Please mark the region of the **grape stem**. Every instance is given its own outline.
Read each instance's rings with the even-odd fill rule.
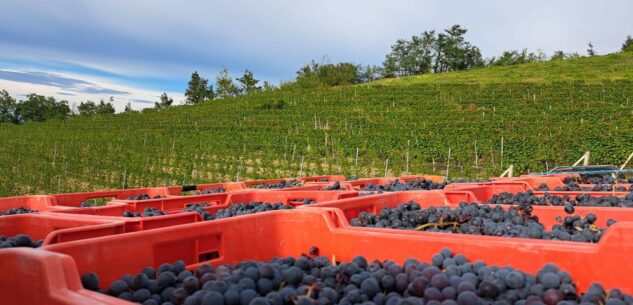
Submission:
[[[438,227],[438,226],[442,227],[452,225],[456,228],[460,225],[459,224],[458,222],[449,222],[443,223],[445,222],[441,222],[439,223],[429,223],[416,227],[415,230],[423,230],[429,227]]]

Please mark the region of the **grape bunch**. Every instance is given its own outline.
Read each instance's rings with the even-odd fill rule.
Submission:
[[[551,189],[544,183],[540,184],[537,188],[537,190],[542,191],[592,191],[596,192],[607,191],[615,191],[622,192],[627,191],[626,187],[621,185],[617,186],[610,184],[597,184],[591,187],[582,187],[574,181],[570,181],[572,182],[567,183],[563,186],[557,186],[553,189]]]
[[[425,190],[442,189],[446,186],[446,182],[437,183],[431,180],[423,179],[416,179],[403,183],[398,180],[393,180],[386,184],[374,184],[370,183],[365,187],[360,189],[362,191],[379,192],[393,192],[398,191],[421,190]]]
[[[36,213],[40,211],[36,210],[35,210],[23,207],[18,207],[20,208],[14,208],[4,211],[0,211],[0,216],[13,215],[19,214]]]
[[[304,205],[315,204],[317,201],[314,199],[305,198],[301,199],[302,198],[299,198],[295,199],[289,199],[288,202],[292,204],[299,204]]]
[[[365,187],[361,189],[361,191],[378,192],[378,193],[385,192],[403,191],[418,190],[427,190],[444,189],[446,185],[456,183],[473,183],[488,182],[491,180],[484,180],[470,179],[458,178],[458,179],[445,182],[436,182],[422,178],[423,179],[418,179],[407,181],[403,183],[398,180],[394,180],[386,184],[380,185],[370,184]]]
[[[142,200],[155,199],[166,198],[166,196],[157,195],[153,197],[147,194],[143,193],[135,196],[128,197],[127,200]]]
[[[212,188],[203,190],[196,192],[196,195],[215,194],[220,193],[225,193],[226,191],[227,190],[221,187],[217,187],[219,188]]]
[[[203,220],[210,220],[219,219],[237,216],[264,212],[269,211],[287,209],[291,209],[294,207],[280,203],[249,202],[242,203],[235,203],[224,209],[221,209],[214,215],[204,209],[212,205],[208,203],[196,203],[187,205],[185,209],[181,210],[182,213],[189,212],[198,212]],[[149,207],[144,209],[143,213],[127,211],[123,213],[123,217],[149,217],[166,215],[166,213],[154,208]],[[301,202],[303,204],[312,204],[317,201],[310,199],[296,199],[297,202]]]
[[[329,186],[324,189],[326,190],[343,190],[343,189],[339,181],[336,181],[330,185]]]
[[[633,192],[623,197],[611,196],[594,196],[587,194],[580,194],[573,199],[568,195],[559,196],[546,193],[542,196],[538,196],[531,191],[527,191],[514,194],[506,192],[493,195],[493,197],[485,203],[492,204],[525,204],[543,206],[563,206],[568,203],[570,203],[575,206],[611,207],[625,207],[629,208],[633,207]]]
[[[269,211],[277,210],[292,209],[292,206],[286,205],[280,202],[276,203],[254,202],[250,202],[246,203],[239,203],[233,204],[228,207],[224,209],[220,209],[213,217],[213,219],[219,219],[226,218],[243,215],[258,213]]]
[[[300,203],[304,205],[315,204],[317,201],[313,199],[304,198],[306,199],[294,199],[290,201],[302,202]]]
[[[633,305],[633,298],[617,289],[605,290],[599,283],[593,283],[585,294],[580,294],[569,273],[550,263],[545,265],[535,274],[526,273],[509,266],[486,265],[483,261],[470,262],[463,254],[454,255],[449,249],[443,249],[433,256],[430,262],[421,262],[414,258],[409,258],[401,265],[392,261],[369,261],[361,256],[355,256],[352,261],[333,264],[324,256],[310,256],[275,258],[267,262],[255,261],[245,261],[233,265],[225,264],[213,267],[209,264],[202,264],[195,270],[187,270],[184,261],[162,264],[156,269],[149,266],[134,275],[128,274],[115,281],[107,288],[100,288],[98,276],[94,273],[87,273],[81,276],[82,287],[122,299],[147,305],[348,305],[356,304],[371,305],[478,305],[483,304],[506,305]]]
[[[500,206],[482,205],[475,203],[460,203],[456,208],[452,208],[444,206],[438,207],[421,208],[418,203],[411,201],[399,205],[394,208],[383,208],[378,215],[362,211],[357,218],[353,218],[350,222],[352,226],[361,227],[387,228],[436,232],[524,238],[586,242],[598,242],[606,230],[595,226],[596,216],[591,213],[584,218],[576,215],[558,219],[559,223],[553,226],[551,231],[546,230],[544,225],[540,223],[538,217],[531,214],[533,206],[526,204],[517,206],[513,206],[506,210]]]
[[[146,208],[145,208],[142,214],[138,212],[125,211],[123,214],[124,217],[150,217],[166,215],[166,213],[160,210],[154,208],[148,207]]]
[[[224,209],[221,209],[214,215],[204,209],[206,207],[210,206],[210,204],[206,203],[193,204],[186,207],[182,212],[196,212],[200,214],[203,220],[212,220],[232,217],[237,216],[257,213],[275,210],[286,209],[291,209],[294,207],[280,203],[249,202],[248,202],[242,203],[235,203]],[[301,202],[310,202],[305,199]]]
[[[617,185],[620,183],[633,183],[623,179],[617,179],[617,180],[610,176],[604,177],[582,177],[578,179],[574,177],[567,177],[563,179],[564,186],[558,186],[553,189],[553,191],[627,191],[626,187],[622,185]],[[537,187],[537,190],[544,191],[548,191],[552,190],[544,182]],[[582,187],[578,184],[594,184],[590,187]]]
[[[185,206],[187,207],[181,211],[184,212],[195,212],[199,213],[203,221],[204,220],[213,220],[213,215],[204,209],[205,207],[212,206],[208,203],[194,203],[196,204],[192,204]]]
[[[623,183],[625,184],[629,184],[633,183],[633,178],[623,179],[625,178],[614,178],[614,177],[610,175],[600,176],[587,176],[583,175],[580,179],[581,183],[586,184],[614,184],[618,183],[619,184]],[[569,177],[565,179],[574,179],[570,177]]]
[[[29,235],[25,234],[18,234],[11,237],[6,237],[0,234],[0,249],[7,248],[20,247],[24,247],[37,248],[41,246],[44,240],[33,241]]]
[[[252,186],[253,188],[272,189],[282,189],[286,188],[293,187],[301,186],[303,184],[301,182],[295,179],[291,179],[289,180],[282,180],[278,183],[274,183],[268,184],[263,183],[261,184]]]

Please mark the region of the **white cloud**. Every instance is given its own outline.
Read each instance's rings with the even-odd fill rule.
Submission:
[[[33,93],[46,96],[52,96],[59,100],[67,100],[71,105],[78,104],[83,101],[90,100],[97,102],[103,99],[107,102],[111,96],[114,100],[113,103],[117,111],[123,111],[128,102],[132,104],[133,109],[138,110],[154,106],[153,102],[158,101],[162,92],[141,89],[122,85],[90,76],[74,74],[60,74],[56,72],[43,72],[29,73],[14,71],[0,70],[0,89],[6,90],[15,98],[19,100],[24,99],[26,95]],[[167,92],[174,100],[178,104],[183,103],[185,99],[182,93],[174,92]],[[14,77],[4,77],[3,72],[8,72],[22,75],[19,79]],[[28,79],[33,75],[37,75],[38,79],[36,82]]]

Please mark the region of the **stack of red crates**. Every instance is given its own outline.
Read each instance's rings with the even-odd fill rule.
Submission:
[[[517,193],[531,191],[539,197],[546,193],[536,189],[544,183],[551,189],[564,184],[565,175],[494,178],[491,182],[449,184],[443,190],[390,192],[363,194],[362,189],[370,184],[386,184],[396,179],[402,183],[420,178],[442,183],[443,178],[436,176],[404,176],[396,178],[371,178],[348,181],[342,176],[323,176],[221,183],[179,187],[164,187],[0,198],[0,211],[22,207],[38,211],[37,213],[0,216],[0,235],[11,236],[22,233],[43,241],[43,247],[0,249],[0,304],[131,304],[123,300],[82,288],[80,275],[89,272],[97,272],[104,288],[124,274],[132,274],[147,266],[157,267],[161,264],[182,260],[192,269],[205,262],[214,265],[251,260],[268,260],[277,256],[299,256],[313,249],[335,261],[348,261],[359,254],[369,259],[390,260],[401,263],[411,256],[426,262],[443,248],[449,248],[470,258],[501,266],[510,265],[523,271],[534,273],[546,263],[554,263],[571,274],[582,293],[594,282],[600,282],[608,289],[617,287],[626,293],[633,293],[633,265],[629,258],[633,253],[633,208],[576,207],[576,212],[582,216],[593,212],[598,218],[596,225],[604,227],[608,219],[618,220],[606,232],[598,243],[587,243],[413,231],[379,228],[354,227],[349,222],[363,212],[378,213],[384,208],[410,201],[418,202],[422,207],[441,206],[455,207],[461,202],[485,202],[501,192]],[[243,202],[277,202],[294,208],[208,221],[203,221],[199,213],[181,211],[192,204],[205,203],[204,210],[213,215],[220,210]],[[561,206],[533,206],[533,212],[547,228],[553,226],[565,213]],[[575,196],[581,194],[625,196],[627,192],[549,192],[551,194]],[[161,211],[166,215],[150,217],[123,217],[123,213],[141,213],[149,208]],[[295,180],[288,189],[266,189],[266,185],[276,185],[285,180]],[[84,207],[82,203],[97,198],[106,198],[104,205]],[[131,198],[144,193],[151,199],[137,200]],[[336,182],[338,190],[327,190]]]

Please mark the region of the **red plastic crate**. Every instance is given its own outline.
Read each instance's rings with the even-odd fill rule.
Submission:
[[[489,182],[471,182],[453,183],[446,186],[445,189],[460,189],[465,187],[478,186],[485,186],[493,184],[498,185],[517,185],[522,187],[524,191],[537,189],[540,184],[545,183],[552,189],[557,186],[564,186],[563,180],[557,177],[535,176],[526,176],[525,178],[513,177],[498,177],[494,178]]]
[[[0,219],[0,234],[7,236],[13,236],[21,233],[30,235],[35,240],[44,239],[44,245],[83,239],[127,233],[197,222],[202,221],[198,213],[187,213],[148,218],[102,217],[55,213],[32,213],[28,214],[12,215]]]
[[[225,192],[230,192],[242,190],[247,189],[243,182],[225,182],[221,183],[202,184],[182,186],[184,191],[203,191],[209,189],[216,189],[221,188],[225,190]],[[179,193],[180,196],[185,194]],[[191,195],[197,195],[195,194],[188,194]]]
[[[461,202],[482,202],[478,196],[477,188],[460,190],[443,190],[425,191],[393,192],[321,203],[305,206],[307,208],[335,208],[341,211],[341,226],[356,230],[374,230],[391,232],[400,230],[376,228],[354,227],[349,223],[351,219],[357,217],[362,211],[377,214],[384,208],[392,208],[409,201],[416,201],[421,207],[444,206],[455,207]],[[575,207],[575,213],[583,217],[590,213],[594,213],[597,217],[596,226],[605,227],[608,220],[613,219],[622,222],[633,222],[633,208],[627,208],[579,207]],[[563,218],[568,215],[562,206],[533,206],[532,214],[538,216],[540,221],[548,229],[558,223],[555,218],[559,217]],[[500,205],[507,210],[512,205]],[[413,232],[415,234],[430,234],[426,232]]]
[[[432,181],[438,183],[444,182],[444,179],[440,176],[416,175],[405,175],[405,176],[390,178],[363,178],[356,180],[345,181],[341,183],[341,186],[347,188],[345,189],[360,190],[372,184],[373,185],[383,185],[391,183],[393,181],[400,181],[401,183],[405,183],[410,181],[419,180],[423,179]]]
[[[331,182],[316,182],[312,183],[306,183],[308,184],[302,186],[280,189],[277,191],[328,191],[327,189],[328,187],[333,185],[333,183]],[[352,186],[348,184],[345,182],[339,182],[342,191],[343,190],[353,190]],[[334,191],[341,191],[339,190],[331,190]]]
[[[103,219],[121,221],[125,222],[126,227],[126,231],[137,231],[150,229],[191,223],[201,221],[201,219],[198,213],[176,213],[151,217],[123,217],[123,212],[125,209],[121,210],[119,206],[113,208],[110,206],[103,206],[105,207],[87,208],[78,208],[69,210],[57,211],[50,214],[59,214],[74,215],[81,218],[84,214],[91,218],[100,217]]]
[[[225,263],[235,263],[246,260],[268,260],[275,256],[298,256],[309,251],[310,247],[318,247],[320,254],[338,261],[350,261],[354,256],[363,255],[369,260],[390,260],[400,263],[410,257],[429,262],[432,255],[447,247],[466,256],[472,261],[481,259],[487,263],[501,266],[508,265],[533,274],[546,263],[552,262],[568,272],[578,285],[579,292],[583,292],[595,281],[602,283],[606,289],[619,288],[626,293],[633,293],[633,264],[629,262],[633,244],[633,223],[616,223],[598,244],[592,244],[449,234],[389,234],[378,232],[366,232],[341,228],[338,218],[340,211],[329,209],[307,209],[287,210],[200,223],[65,243],[44,247],[44,250],[12,249],[0,252],[0,292],[8,304],[130,304],[99,293],[82,290],[79,275],[88,272],[95,272],[101,277],[101,286],[105,287],[126,273],[136,273],[146,266],[156,267],[163,263],[183,259],[190,268],[196,268],[200,263],[208,262],[216,266]]]
[[[0,211],[6,211],[14,208],[18,208],[22,207],[27,208],[41,212],[59,210],[69,209],[69,207],[61,206],[56,205],[54,197],[46,195],[32,195],[30,196],[10,197],[0,198]]]
[[[525,179],[514,178],[508,179],[500,179],[494,180],[490,182],[475,182],[453,183],[446,186],[445,189],[461,189],[476,186],[487,186],[508,187],[508,192],[524,192],[530,190],[534,191],[543,183],[547,184],[550,189],[553,189],[558,186],[564,186],[564,182],[556,177],[544,177],[544,179],[540,179],[536,180],[530,179],[525,180]]]
[[[147,217],[124,217],[123,214],[126,211],[137,212],[134,205],[129,205],[125,203],[117,202],[109,202],[106,206],[68,209],[67,210],[55,211],[51,214],[61,214],[74,215],[80,217],[83,215],[89,215],[88,217],[101,217],[105,219],[121,221],[125,222],[125,228],[124,232],[137,231],[166,227],[197,222],[202,221],[200,215],[194,212],[184,213],[179,212],[185,207],[181,209],[169,210],[166,215]],[[160,204],[150,203],[142,203],[138,208],[138,212],[142,213],[145,206],[157,206]],[[216,194],[216,196],[222,196],[226,197],[226,194]],[[170,198],[173,199],[181,199],[179,198]]]
[[[552,190],[557,187],[561,187],[565,186],[564,179],[570,177],[579,178],[578,175],[561,174],[559,175],[545,175],[541,176],[531,175],[523,175],[519,177],[511,178],[495,178],[493,183],[520,183],[525,185],[527,190],[537,190],[541,184],[547,185],[550,190]],[[447,188],[458,188],[467,185],[474,185],[472,184],[484,185],[488,183],[461,183],[459,184],[447,186]],[[624,186],[628,190],[632,185],[628,183],[613,184],[616,186]],[[579,184],[579,187],[586,187],[591,188],[597,185],[593,184]]]
[[[620,221],[633,221],[633,208],[605,207],[575,206],[575,214],[585,216],[590,213],[594,213],[598,218],[597,224],[600,226],[606,226],[607,219],[614,219]],[[471,192],[477,198],[479,202],[485,203],[493,197],[493,195],[503,192],[517,193],[506,186],[498,186],[494,185],[465,188],[461,190]],[[553,196],[568,196],[572,199],[581,194],[585,194],[597,197],[604,196],[614,196],[621,197],[625,196],[628,192],[585,192],[581,191],[569,192],[539,191],[532,192],[537,196],[543,196],[547,193]],[[554,215],[566,216],[561,213],[563,206],[533,206],[535,213],[547,213],[546,215]]]
[[[125,199],[141,194],[147,194],[152,197],[159,195],[168,197],[175,196],[179,196],[181,193],[181,186],[171,186],[169,187],[141,188],[134,189],[112,190],[90,192],[74,193],[56,194],[52,195],[55,199],[57,205],[79,207],[81,203],[89,199],[106,198],[113,197],[113,199]]]
[[[217,214],[219,210],[228,208],[232,205],[236,204],[253,202],[272,203],[281,203],[284,205],[295,207],[304,206],[303,201],[305,199],[309,199],[314,200],[318,203],[329,202],[349,198],[353,198],[358,196],[358,192],[354,191],[331,191],[327,192],[309,191],[281,191],[259,190],[253,190],[247,191],[234,192],[228,195],[226,201],[223,203],[204,207],[203,209],[213,215]]]
[[[178,197],[140,200],[115,200],[111,203],[124,203],[128,206],[127,211],[142,213],[146,208],[152,208],[169,213],[179,212],[191,204],[196,203],[201,203],[205,202],[214,205],[223,205],[226,201],[228,197],[228,193],[219,193],[215,194],[183,196]]]
[[[323,182],[345,181],[346,177],[342,175],[320,175],[322,176],[318,176],[300,177],[296,179],[304,183],[321,182]]]
[[[518,177],[515,178],[526,178],[533,177],[537,178],[546,177],[556,177],[560,179],[561,181],[566,178],[571,177],[580,178],[580,175],[576,174],[562,173],[553,173],[549,174],[539,175],[525,174],[521,175]]]
[[[564,174],[562,175],[545,175],[541,176],[529,175],[523,175],[517,178],[518,181],[526,181],[533,189],[537,189],[541,184],[546,184],[550,189],[554,189],[556,187],[561,186],[561,187],[565,185],[563,181],[564,179],[569,177],[573,177],[575,175]]]
[[[44,245],[61,242],[82,239],[88,235],[91,237],[115,234],[120,231],[120,227],[124,226],[122,222],[110,219],[106,219],[85,217],[74,217],[71,215],[57,215],[49,213],[32,213],[6,216],[0,219],[0,234],[7,236],[14,236],[18,234],[28,234],[34,241],[44,239]],[[83,230],[73,230],[73,228],[83,228]]]
[[[478,199],[485,202],[491,199],[493,195],[505,192],[513,194],[529,191],[525,189],[525,182],[520,181],[518,182],[497,182],[481,184],[465,185],[460,187],[450,188],[448,187],[444,190],[467,190],[474,193]],[[572,199],[581,194],[585,194],[597,197],[604,196],[612,196],[621,197],[626,196],[627,192],[604,192],[582,191],[531,191],[537,196],[542,196],[546,194],[561,196],[568,196]]]
[[[376,185],[387,184],[394,180],[398,180],[403,183],[414,180],[423,179],[430,180],[438,183],[445,181],[441,176],[419,175],[405,175],[405,176],[389,178],[363,178],[356,180],[345,180],[345,176],[317,176],[309,177],[291,178],[245,181],[244,184],[249,188],[253,187],[260,184],[265,184],[278,183],[284,180],[290,180],[294,179],[304,183],[304,185],[290,188],[282,189],[285,190],[315,190],[324,188],[332,184],[321,181],[322,179],[326,178],[330,181],[339,181],[343,189],[352,190],[359,190],[367,186],[371,183]]]
[[[214,215],[218,210],[226,208],[235,203],[252,202],[264,202],[273,203],[280,202],[285,205],[298,206],[303,205],[302,201],[305,199],[315,200],[317,203],[355,197],[359,196],[357,191],[283,191],[261,190],[245,190],[228,193],[188,196],[170,198],[152,199],[138,201],[116,200],[109,203],[105,206],[95,207],[67,209],[56,213],[83,214],[103,216],[114,216],[123,219],[134,219],[132,218],[122,217],[124,211],[137,212],[141,213],[147,208],[154,208],[169,214],[180,214],[183,209],[192,204],[199,203],[209,203],[211,206],[203,208]],[[145,219],[159,219],[164,216],[145,217]]]
[[[106,216],[122,216],[125,211],[129,210],[128,204],[120,202],[107,202],[105,206],[91,207],[69,207],[65,209],[61,210],[55,210],[50,212],[54,213],[75,214],[87,215]]]
[[[361,178],[361,179],[350,181],[346,181],[341,183],[341,185],[345,185],[348,186],[347,188],[355,190],[361,190],[361,189],[366,187],[371,184],[376,185],[381,185],[388,184],[395,180],[400,180],[397,178]]]
[[[565,178],[571,178],[580,179],[579,175],[560,174],[562,175],[531,176],[529,175],[524,175],[519,177],[518,180],[524,181],[528,182],[533,189],[537,189],[542,183],[546,184],[552,191],[555,187],[560,186],[560,187],[565,186],[564,182],[563,182]],[[622,186],[629,190],[632,184],[628,183],[615,183],[614,187]],[[586,184],[578,183],[579,187],[585,187],[592,188],[596,186],[596,184]]]
[[[406,182],[414,180],[419,180],[421,179],[430,180],[437,183],[440,183],[445,181],[444,177],[435,175],[403,175],[398,178],[402,182]]]
[[[259,185],[264,184],[271,184],[280,183],[281,181],[288,180],[299,180],[296,178],[279,178],[275,179],[271,179],[253,180],[249,180],[243,181],[244,185],[248,188],[252,188]]]
[[[293,205],[300,199],[311,199],[319,202],[335,200],[359,196],[356,191],[332,191],[326,192],[304,191],[285,191],[263,190],[244,190],[230,193],[186,196],[186,197],[171,198],[151,199],[139,201],[116,200],[112,203],[127,203],[129,211],[142,213],[145,208],[154,208],[169,213],[175,213],[180,211],[190,205],[196,203],[208,203],[213,206],[224,208],[231,204],[236,203],[256,201],[268,202],[272,203],[277,202],[281,202],[287,205]]]
[[[273,203],[280,202],[286,205],[297,206],[301,206],[304,199],[316,200],[316,203],[326,202],[348,198],[358,197],[358,192],[354,191],[342,191],[339,190],[335,191],[254,191],[236,192],[228,195],[224,208],[232,204],[246,202],[264,202]]]
[[[489,186],[493,187],[500,192],[511,192],[509,193],[525,192],[529,190],[541,194],[546,192],[553,194],[569,195],[574,197],[578,194],[591,194],[597,196],[605,196],[609,195],[614,196],[620,196],[625,195],[629,192],[623,191],[554,191],[553,189],[558,186],[564,186],[563,181],[557,182],[559,178],[553,177],[544,177],[548,180],[539,180],[535,183],[533,180],[511,179],[496,180],[491,182],[473,183],[455,183],[447,185],[445,189],[450,190],[463,189],[473,187],[480,187]],[[551,190],[549,191],[538,191],[537,188],[542,183],[546,183]],[[592,187],[596,185],[585,184],[581,184],[580,187]],[[631,187],[627,187],[628,190]]]
[[[282,181],[295,180],[299,181],[302,185],[304,184],[324,182],[345,181],[345,176],[339,175],[324,175],[320,176],[313,176],[290,178],[264,179],[262,180],[248,180],[242,182],[246,188],[252,188],[258,185],[263,184],[272,184],[279,183]]]

